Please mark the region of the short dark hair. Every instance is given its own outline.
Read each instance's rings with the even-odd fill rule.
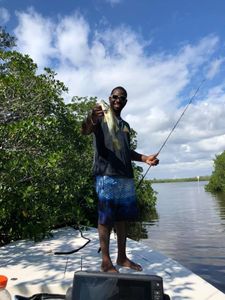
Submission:
[[[113,94],[115,90],[121,90],[125,95],[127,98],[127,92],[125,88],[121,86],[119,86],[115,87],[111,92],[111,96]]]

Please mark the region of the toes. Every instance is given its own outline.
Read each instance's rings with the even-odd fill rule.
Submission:
[[[143,270],[141,266],[142,265],[137,264],[133,264],[135,265],[131,266],[131,268],[137,271],[142,271]]]
[[[119,273],[117,269],[112,265],[110,266],[101,266],[101,271],[103,272],[118,273]]]
[[[123,267],[126,267],[132,269],[136,271],[141,271],[143,270],[141,266],[142,265],[137,264],[130,260],[127,260],[125,261],[121,263],[122,262],[117,262],[117,264]]]

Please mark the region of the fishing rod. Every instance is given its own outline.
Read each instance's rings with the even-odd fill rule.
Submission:
[[[178,119],[171,130],[167,137],[158,151],[156,156],[158,156],[166,144],[171,135],[177,126],[183,116],[190,105],[193,101],[193,100],[196,96],[199,90],[202,86],[206,79],[203,79],[193,95],[190,99],[188,103]],[[137,186],[137,190],[139,188],[144,179],[151,167],[151,165],[149,165],[149,166],[144,174],[140,180]]]

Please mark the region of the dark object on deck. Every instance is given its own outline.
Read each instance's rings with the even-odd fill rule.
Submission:
[[[169,296],[163,293],[163,281],[161,277],[154,275],[145,275],[113,273],[79,271],[74,274],[73,286],[68,289],[66,295],[41,293],[27,297],[16,295],[14,300],[170,300]]]
[[[154,275],[145,275],[113,273],[93,272],[83,271],[79,271],[75,273],[74,278],[71,296],[72,296],[71,300],[129,300],[170,300],[169,296],[163,293],[163,281],[161,277]]]
[[[35,294],[29,297],[26,297],[18,295],[15,296],[15,300],[54,300],[52,299],[56,300],[59,300],[66,299],[66,295],[56,294],[40,293],[39,294]]]

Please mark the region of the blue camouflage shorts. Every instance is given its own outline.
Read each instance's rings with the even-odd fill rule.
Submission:
[[[121,221],[135,221],[138,217],[138,212],[134,182],[133,178],[125,178],[109,176],[96,176],[96,191],[99,199],[98,206],[98,224],[112,225],[116,222]]]

